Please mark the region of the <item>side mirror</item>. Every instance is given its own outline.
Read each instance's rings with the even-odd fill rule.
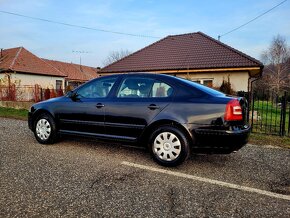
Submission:
[[[78,94],[76,92],[70,91],[69,91],[67,95],[67,97],[71,98],[74,102],[75,101],[79,100]]]

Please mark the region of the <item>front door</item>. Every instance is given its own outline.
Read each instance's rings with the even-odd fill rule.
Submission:
[[[105,105],[108,100],[108,96],[117,78],[116,76],[114,77],[106,77],[94,80],[90,82],[85,84],[71,94],[65,106],[67,108],[59,115],[60,127],[60,132],[65,133],[81,134],[95,136],[101,136],[105,134],[104,121],[104,109]]]

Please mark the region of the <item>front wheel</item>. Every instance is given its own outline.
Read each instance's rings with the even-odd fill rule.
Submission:
[[[56,127],[55,122],[51,116],[47,114],[42,114],[36,119],[34,127],[34,133],[35,137],[39,143],[44,144],[51,144],[55,142],[56,138]]]
[[[177,128],[172,126],[161,126],[154,131],[150,140],[149,147],[154,160],[159,164],[165,166],[176,166],[180,164],[186,160],[189,155],[190,151],[188,140],[183,132]]]

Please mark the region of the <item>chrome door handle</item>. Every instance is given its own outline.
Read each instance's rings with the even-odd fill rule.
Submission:
[[[104,104],[100,103],[99,102],[96,106],[97,108],[101,108],[105,106]]]
[[[147,107],[151,110],[154,110],[159,109],[159,106],[158,106],[154,104],[151,104]]]

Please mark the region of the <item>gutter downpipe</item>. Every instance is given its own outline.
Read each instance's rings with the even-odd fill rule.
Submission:
[[[251,113],[252,111],[251,116],[251,132],[253,129],[253,125],[254,109],[254,104],[253,97],[254,99],[253,87],[253,83],[262,78],[262,74],[263,70],[264,67],[261,67],[261,74],[253,80],[250,83],[250,95],[252,96],[249,96],[249,101],[250,99],[249,105],[252,104],[251,109]],[[248,113],[247,121],[249,122],[249,111]],[[250,82],[250,78],[251,79],[255,77],[250,77],[249,80]],[[250,107],[248,107],[248,109],[250,112]]]

